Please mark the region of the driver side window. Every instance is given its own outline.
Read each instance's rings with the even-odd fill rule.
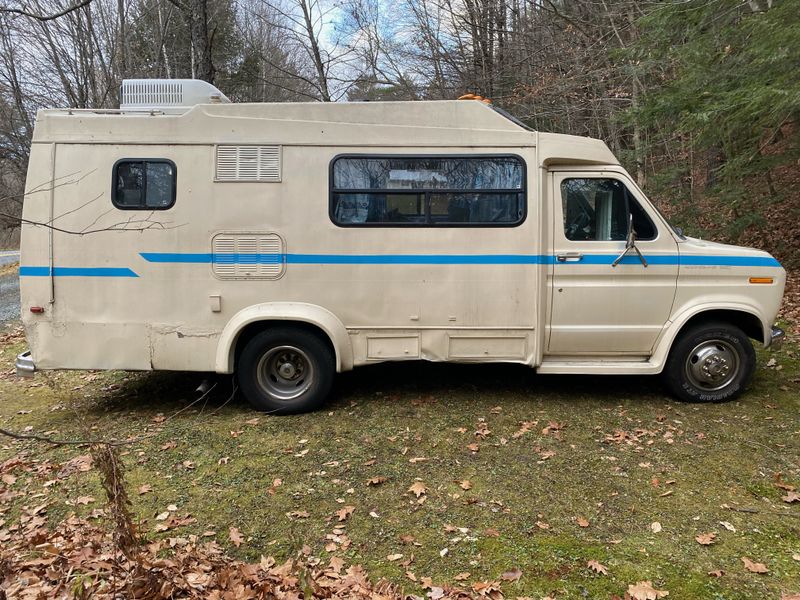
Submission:
[[[636,233],[636,239],[645,241],[655,239],[657,231],[653,223],[621,181],[608,178],[568,178],[561,183],[561,191],[565,238],[575,241],[625,241],[627,234],[629,213],[633,218],[633,228]]]

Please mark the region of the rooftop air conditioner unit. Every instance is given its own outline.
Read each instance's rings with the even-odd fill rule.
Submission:
[[[231,102],[222,92],[209,83],[201,80],[185,79],[136,79],[134,80],[123,80],[121,87],[120,102],[120,109],[130,111],[151,111],[155,110],[167,113],[181,113],[198,104],[223,103]]]

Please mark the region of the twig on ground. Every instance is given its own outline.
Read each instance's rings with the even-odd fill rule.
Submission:
[[[124,441],[111,441],[84,439],[76,440],[56,440],[48,437],[35,434],[31,434],[19,433],[0,428],[0,434],[16,439],[23,440],[32,440],[47,443],[55,446],[72,445],[85,446],[97,445],[120,446],[136,443],[139,439],[135,439]]]

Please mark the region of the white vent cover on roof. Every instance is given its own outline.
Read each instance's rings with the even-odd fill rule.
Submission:
[[[183,112],[187,109],[198,104],[221,103],[230,103],[229,99],[214,86],[202,80],[182,79],[141,79],[139,80],[123,80],[121,87],[120,100],[120,109],[125,110],[159,110],[165,112]]]
[[[216,160],[215,181],[222,182],[281,182],[281,146],[218,145],[216,151]]]

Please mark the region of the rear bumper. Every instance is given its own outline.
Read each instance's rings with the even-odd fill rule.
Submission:
[[[772,328],[770,342],[768,347],[771,349],[779,349],[781,346],[785,337],[785,331],[777,327],[773,326]]]
[[[15,364],[17,376],[26,377],[33,377],[36,370],[30,351],[26,351],[17,356]]]

